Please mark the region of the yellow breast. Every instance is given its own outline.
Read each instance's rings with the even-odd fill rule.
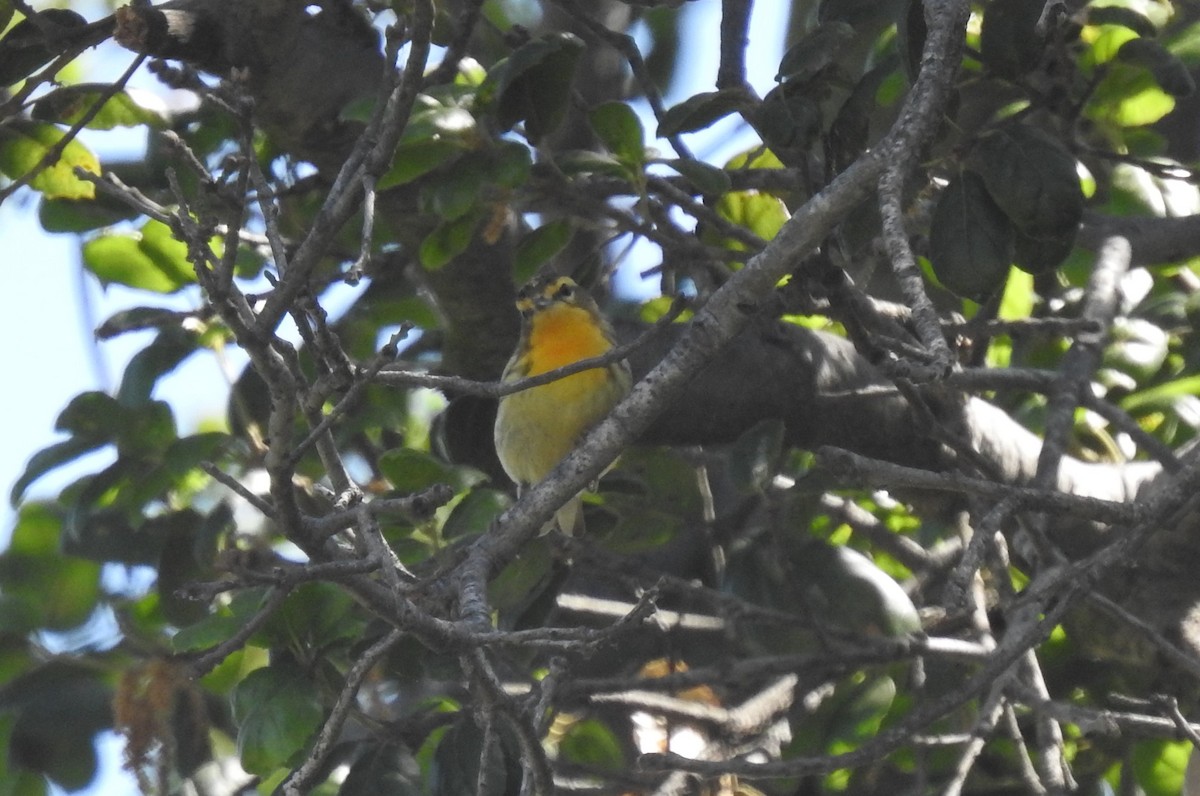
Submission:
[[[497,451],[506,472],[518,483],[529,484],[539,481],[572,449],[580,436],[608,412],[628,388],[627,377],[616,378],[612,368],[601,367],[580,372],[531,389],[509,395],[501,400],[496,428]],[[581,360],[599,356],[612,349],[612,343],[587,310],[566,303],[545,308],[531,319],[524,356],[513,361],[505,375],[506,381],[541,374]]]

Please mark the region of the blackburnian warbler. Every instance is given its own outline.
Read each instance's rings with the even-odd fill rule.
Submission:
[[[632,376],[624,361],[571,374],[546,384],[507,395],[501,399],[494,430],[495,445],[502,467],[520,489],[539,482],[570,452],[583,434],[603,418],[630,389]],[[569,277],[542,277],[533,280],[519,292],[516,305],[522,316],[522,331],[515,350],[504,371],[502,381],[511,382],[550,371],[586,359],[603,355],[615,346],[612,330],[591,297]],[[557,525],[565,535],[583,530],[581,497],[575,496],[556,512]]]

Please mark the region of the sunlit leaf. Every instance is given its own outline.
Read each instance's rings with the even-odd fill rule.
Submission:
[[[29,123],[12,123],[0,130],[0,171],[12,179],[22,178],[40,167],[42,163],[65,138],[65,132],[52,125]],[[70,140],[63,147],[60,155],[38,171],[29,182],[30,187],[51,199],[92,199],[95,195],[95,185],[74,175],[76,168],[98,175],[100,171],[99,161],[91,151],[77,140]]]
[[[783,201],[773,195],[753,190],[725,193],[716,205],[717,212],[725,219],[746,228],[765,241],[772,240],[790,216],[786,206]],[[740,241],[731,240],[724,243],[730,248],[738,250],[746,249],[746,245]]]
[[[1193,747],[1190,741],[1173,741],[1157,739],[1138,742],[1133,748],[1131,760],[1137,781],[1147,796],[1178,796],[1182,789],[1188,758],[1192,751]]]
[[[641,123],[636,114],[625,102],[610,102],[599,106],[591,111],[589,118],[592,127],[606,147],[621,160],[632,167],[640,168],[645,159],[644,142],[644,133]]]

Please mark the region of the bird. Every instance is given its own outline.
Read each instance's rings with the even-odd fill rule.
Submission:
[[[495,447],[504,472],[517,484],[518,492],[542,480],[571,451],[582,436],[597,423],[631,390],[631,376],[628,364],[624,360],[581,371],[538,386],[508,394],[500,399],[494,430]],[[587,291],[568,276],[544,276],[535,278],[519,291],[515,304],[522,317],[521,333],[513,354],[503,371],[502,382],[510,383],[608,353],[616,345],[612,329]],[[555,522],[564,535],[577,535],[583,532],[582,500],[578,494],[556,511]]]

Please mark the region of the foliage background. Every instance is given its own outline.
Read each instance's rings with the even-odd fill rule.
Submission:
[[[160,64],[158,74],[207,98],[200,108],[163,114],[122,94],[99,108],[102,85],[24,93],[20,83],[62,52],[109,37],[113,23],[51,14],[20,24],[24,4],[6,1],[0,73],[11,87],[0,124],[0,169],[12,180],[0,200],[36,196],[45,227],[79,234],[84,265],[95,278],[139,290],[145,305],[106,320],[103,334],[156,330],[111,392],[80,394],[58,420],[69,439],[35,455],[12,494],[96,448],[116,448],[116,462],[79,478],[55,501],[25,500],[0,572],[6,791],[20,794],[87,783],[94,732],[118,724],[143,790],[223,792],[247,782],[265,791],[497,793],[574,782],[601,792],[1178,792],[1189,749],[1197,661],[1194,510],[1196,219],[1193,9],[1166,3],[1064,4],[1004,0],[973,8],[959,72],[963,3],[927,3],[930,49],[911,116],[896,122],[926,37],[920,7],[899,3],[794,4],[777,88],[743,86],[738,32],[749,3],[721,3],[722,28],[683,36],[671,7],[479,4],[356,8],[344,3],[176,3],[197,18],[197,39],[163,38],[151,10],[118,12],[122,43],[229,78],[221,82]],[[694,295],[692,325],[673,324],[630,354],[643,374],[681,337],[659,376],[666,385],[713,357],[673,409],[650,423],[667,390],[651,383],[558,474],[514,506],[488,449],[490,384],[512,345],[511,289],[538,268],[573,271],[600,290],[629,238],[651,240],[662,253],[662,288]],[[182,435],[157,386],[184,359],[223,354],[236,337],[258,371],[235,374],[228,420]],[[437,73],[414,105],[412,73],[364,138],[384,69],[362,11],[479,58]],[[72,123],[152,129],[147,163],[99,163],[76,142],[63,155],[102,181],[60,167],[31,168]],[[586,541],[532,538],[547,513],[628,445],[634,427],[645,433],[595,495]],[[722,52],[714,92],[662,107],[657,94],[702,35]],[[704,735],[704,752],[639,759],[631,715]],[[719,120],[770,145],[729,163],[690,135]],[[327,185],[344,157],[384,140],[350,190]],[[632,340],[667,304],[609,305]],[[251,311],[296,323],[289,345],[260,336]],[[386,344],[401,320],[422,330],[396,366]],[[105,614],[119,621],[117,645],[84,630]],[[117,577],[130,565],[155,573],[148,591]],[[642,92],[655,121],[618,101]],[[336,223],[313,221],[326,194]],[[828,205],[807,200],[835,176]],[[711,342],[746,327],[720,355]],[[355,214],[365,185],[376,208]],[[443,414],[430,388],[456,398]],[[963,396],[985,393],[1005,414]]]

